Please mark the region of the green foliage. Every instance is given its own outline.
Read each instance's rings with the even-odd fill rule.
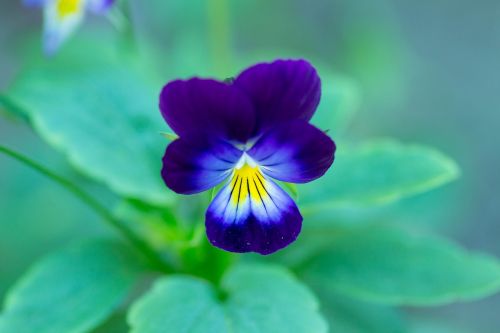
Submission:
[[[346,131],[360,104],[362,95],[370,98],[369,92],[360,90],[358,79],[364,87],[374,87],[371,98],[382,99],[387,106],[404,97],[405,88],[394,79],[403,77],[401,62],[394,62],[396,34],[383,43],[388,27],[355,22],[356,30],[339,54],[343,68],[357,74],[354,80],[331,71],[332,60],[327,66],[304,54],[306,50],[284,51],[279,44],[274,55],[265,46],[259,59],[247,44],[258,28],[272,35],[264,22],[282,22],[284,28],[296,8],[284,0],[271,4],[276,9],[287,6],[286,15],[274,16],[267,10],[256,20],[246,12],[256,6],[254,1],[229,4],[229,0],[182,2],[155,0],[146,7],[131,1],[134,20],[143,23],[140,27],[133,26],[123,37],[128,44],[117,48],[106,36],[94,36],[83,44],[79,38],[71,40],[57,57],[37,61],[25,66],[6,92],[0,95],[0,113],[28,121],[41,137],[65,156],[78,171],[104,184],[117,194],[120,205],[111,207],[102,204],[100,217],[106,217],[156,265],[151,280],[153,287],[142,295],[128,295],[144,269],[130,249],[116,242],[96,241],[73,247],[42,260],[10,291],[0,318],[0,333],[108,333],[115,332],[156,333],[170,332],[211,333],[402,333],[410,330],[404,311],[392,306],[445,304],[495,294],[500,288],[500,265],[495,258],[467,251],[443,239],[380,222],[379,209],[390,209],[389,204],[410,196],[435,189],[457,178],[460,170],[451,159],[429,147],[403,144],[392,140],[374,140],[352,146]],[[322,79],[322,98],[312,123],[329,134],[339,144],[335,164],[324,178],[306,185],[281,184],[298,203],[304,218],[304,228],[297,242],[271,257],[232,254],[213,247],[206,238],[203,222],[207,205],[223,184],[208,193],[175,201],[160,179],[161,157],[167,144],[178,137],[165,126],[157,105],[161,85],[174,78],[195,76],[226,78],[237,74],[237,70],[259,61],[271,61],[276,58],[304,58],[312,60]],[[247,30],[247,40],[238,38],[242,31],[230,28],[230,15],[256,24]],[[355,226],[337,222],[351,213],[364,222]],[[415,332],[442,332],[441,327],[433,325],[416,325]],[[306,33],[305,21],[290,28],[295,32]],[[230,40],[238,41],[239,56],[231,52]],[[157,65],[153,73],[165,75],[159,81],[144,63]],[[127,23],[127,13],[115,9],[114,15]],[[287,33],[289,40],[304,42],[294,34]],[[290,267],[268,265],[271,260]],[[70,210],[62,221],[72,218]],[[267,45],[259,39],[252,44]]]
[[[338,139],[340,134],[342,134],[350,123],[360,105],[361,94],[358,87],[354,81],[344,76],[333,74],[328,75],[328,73],[319,71],[322,78],[322,94],[319,106],[311,122],[319,128],[324,130],[336,140]]]
[[[132,332],[143,333],[163,333],[167,327],[171,333],[182,332],[203,333],[208,332],[227,333],[260,332],[293,333],[327,332],[326,324],[318,312],[318,303],[310,291],[283,268],[270,266],[248,265],[236,267],[224,276],[219,290],[203,280],[188,276],[174,276],[164,278],[156,282],[154,288],[134,304],[129,316],[129,322],[133,329]]]
[[[158,111],[157,100],[161,85],[146,75],[147,71],[135,62],[122,59],[118,61],[104,52],[96,51],[96,58],[90,57],[83,49],[75,48],[68,51],[69,53],[52,61],[36,63],[19,75],[7,93],[6,98],[25,112],[38,134],[54,147],[65,154],[73,165],[86,174],[106,184],[115,191],[122,195],[164,204],[169,198],[159,175],[161,167],[161,157],[166,144],[159,135],[165,126]]]
[[[128,323],[127,325],[126,318],[126,314],[121,312],[119,312],[110,318],[104,323],[100,326],[91,332],[94,333],[121,333],[128,332],[129,330]]]
[[[70,333],[87,332],[104,321],[123,300],[136,282],[140,272],[140,268],[135,257],[128,248],[118,243],[106,241],[93,241],[70,248],[45,258],[33,267],[13,288],[6,299],[4,311],[0,317],[0,333],[57,333],[61,332]]]
[[[357,333],[361,332],[378,333],[402,333],[407,332],[407,324],[400,312],[394,308],[382,306],[351,299],[334,293],[325,293],[319,288],[316,292],[320,300],[322,312],[328,320],[330,333]]]
[[[352,297],[386,304],[429,305],[441,304],[464,300],[471,300],[493,294],[500,289],[500,265],[494,258],[481,254],[467,252],[451,242],[432,236],[406,230],[393,226],[376,225],[359,229],[341,230],[331,234],[331,240],[327,246],[315,256],[303,264],[300,270],[307,281],[316,287],[320,286],[322,293],[335,292]]]
[[[334,166],[325,176],[316,183],[303,185],[300,189],[301,199],[304,214],[316,214],[324,212],[331,208],[346,205],[361,206],[390,203],[407,196],[431,190],[455,179],[459,173],[458,167],[452,160],[432,148],[416,145],[405,145],[392,140],[378,140],[354,147],[340,146],[337,151]]]

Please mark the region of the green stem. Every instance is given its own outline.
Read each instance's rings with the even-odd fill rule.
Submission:
[[[134,53],[133,52],[137,51],[137,44],[136,37],[131,17],[130,8],[130,4],[127,0],[123,0],[116,4],[112,8],[108,14],[108,18],[111,23],[120,34],[120,41],[125,51]]]
[[[226,78],[231,67],[231,53],[230,20],[228,0],[208,0],[208,20],[212,55],[214,68],[217,74],[225,78]]]
[[[107,210],[108,209],[86,192],[70,181],[60,176],[43,166],[25,156],[0,144],[0,152],[12,158],[37,171],[60,185],[72,193],[84,203],[91,208],[108,223],[117,230],[138,250],[147,257],[148,261],[154,268],[166,273],[170,273],[175,270],[165,263],[156,251],[147,243],[137,235],[123,223]]]

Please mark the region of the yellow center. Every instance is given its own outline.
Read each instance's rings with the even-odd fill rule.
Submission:
[[[240,169],[236,169],[230,185],[232,189],[231,200],[235,205],[246,199],[250,195],[252,200],[260,203],[263,199],[267,198],[269,195],[265,187],[266,180],[264,178],[258,167],[252,167],[245,163]]]
[[[62,18],[77,13],[81,10],[82,0],[58,0],[57,5],[57,12],[59,17]]]

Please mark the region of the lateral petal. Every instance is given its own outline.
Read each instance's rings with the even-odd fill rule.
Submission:
[[[214,141],[204,138],[196,138],[189,135],[180,138],[171,143],[167,148],[163,158],[162,177],[168,187],[177,193],[186,194],[192,194],[204,191],[216,186],[230,176],[233,168],[243,153],[232,145],[222,141]]]
[[[294,183],[306,183],[321,177],[330,167],[334,160],[334,155],[336,148],[335,143],[323,132],[305,121],[296,120],[281,124],[271,129],[263,135],[247,153],[259,164],[263,173],[277,180]]]

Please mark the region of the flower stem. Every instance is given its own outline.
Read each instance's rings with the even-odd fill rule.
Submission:
[[[111,23],[119,33],[121,37],[120,41],[125,51],[129,51],[136,52],[138,47],[131,15],[131,10],[129,1],[124,0],[114,5],[107,15],[109,20]]]
[[[153,268],[165,273],[169,273],[175,270],[165,262],[161,257],[151,246],[138,236],[121,221],[114,216],[108,209],[89,194],[80,188],[69,180],[64,178],[45,167],[23,155],[0,144],[0,152],[12,158],[37,171],[63,187],[73,194],[84,203],[98,214],[101,218],[118,231],[138,250],[145,256]]]
[[[230,20],[228,0],[208,0],[208,20],[211,46],[211,50],[213,61],[212,60],[215,72],[223,78],[227,77],[231,67],[231,53]]]

